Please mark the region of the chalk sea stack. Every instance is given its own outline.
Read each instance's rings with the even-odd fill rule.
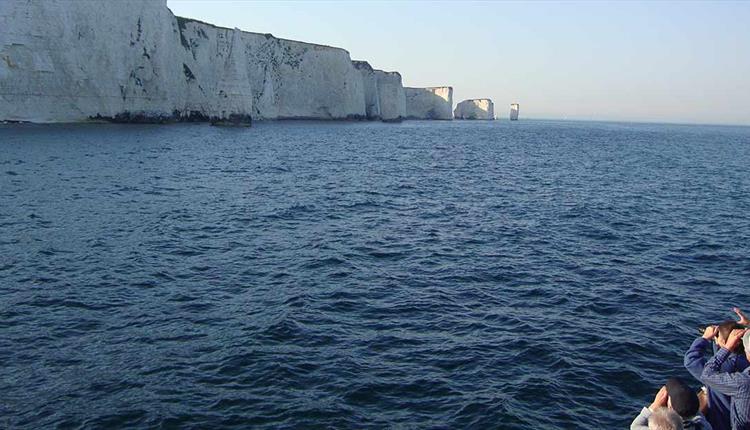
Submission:
[[[473,120],[495,120],[494,105],[491,99],[487,98],[483,98],[481,99],[473,99],[465,100],[457,104],[457,105],[454,111],[454,119]]]
[[[510,116],[510,120],[513,121],[517,121],[518,119],[520,107],[521,106],[517,103],[512,103],[511,105]]]
[[[408,87],[404,88],[406,103],[406,119],[437,120],[449,120],[453,119],[452,107],[453,103],[452,98],[453,88],[448,86],[438,87],[416,88]]]

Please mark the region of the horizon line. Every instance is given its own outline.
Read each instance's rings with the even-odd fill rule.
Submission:
[[[636,124],[669,125],[696,126],[716,126],[739,127],[750,127],[750,123],[743,124],[739,123],[713,123],[691,122],[669,121],[630,120],[624,119],[607,119],[585,118],[562,118],[540,117],[521,117],[518,121],[527,120],[558,121],[575,122],[604,122],[613,123]],[[510,120],[504,116],[499,118],[497,115],[495,120]]]

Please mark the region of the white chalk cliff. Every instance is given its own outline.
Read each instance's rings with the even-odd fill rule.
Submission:
[[[165,1],[139,1],[98,3],[55,0],[30,1],[2,0],[0,7],[0,119],[46,122],[84,120],[91,116],[113,117],[117,115],[144,114],[169,116],[185,105],[191,77],[183,76],[179,79],[173,76],[180,52],[172,49],[174,18],[166,7]],[[193,98],[193,103],[200,106],[207,115],[218,81],[202,82],[205,89],[199,98]]]
[[[454,119],[477,120],[495,120],[494,105],[491,99],[484,98],[482,99],[473,99],[465,100],[457,104],[454,114]]]
[[[404,89],[401,76],[398,72],[388,72],[377,70],[375,72],[380,103],[380,110],[382,121],[400,121],[405,118],[405,104]]]
[[[247,60],[240,30],[236,29],[232,33],[232,38],[224,59],[224,69],[220,75],[214,104],[210,109],[212,122],[219,123],[249,123],[251,119],[250,112],[252,112],[252,92],[247,72]]]
[[[405,101],[404,92],[401,75],[397,72],[389,72],[373,69],[366,61],[354,61],[353,65],[360,73],[363,80],[363,84],[366,115],[367,119],[377,119],[389,122],[392,121],[401,121],[405,116]]]
[[[416,88],[404,87],[406,103],[406,118],[412,119],[452,120],[453,116],[453,103],[452,99],[453,87],[438,87]]]
[[[416,118],[451,119],[452,89],[404,89],[400,73],[376,70],[364,62],[353,62],[345,49],[276,38],[269,34],[260,34],[225,28],[173,15],[164,0],[0,0],[0,121],[73,122],[97,118],[128,122],[193,121],[248,122],[252,119],[377,119],[397,121],[410,116]]]

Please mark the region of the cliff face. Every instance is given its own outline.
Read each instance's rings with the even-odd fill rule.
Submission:
[[[241,36],[241,31],[236,29],[232,31],[232,37],[224,56],[224,69],[220,71],[219,80],[213,104],[210,108],[211,121],[215,123],[226,123],[235,124],[250,123],[252,108],[252,91],[247,73],[247,61],[245,49]]]
[[[341,119],[365,117],[363,81],[344,49],[279,39],[269,35],[242,32],[173,16],[163,0],[130,0],[99,2],[67,0],[2,0],[0,7],[0,120],[47,122],[79,121],[98,116],[122,121],[205,120],[244,116],[262,119],[289,118]]]
[[[380,112],[380,102],[377,78],[375,71],[367,61],[353,61],[352,63],[355,68],[360,74],[363,84],[363,92],[366,117],[369,120],[378,120],[382,119]]]
[[[128,112],[147,112],[151,115],[170,116],[181,103],[179,95],[187,89],[186,79],[174,79],[172,75],[177,56],[171,49],[174,39],[172,19],[164,1],[137,0],[126,2],[107,2],[105,7],[98,3],[55,0],[20,1],[9,0],[0,3],[0,119],[44,122],[81,120],[95,115],[107,116],[124,115]],[[208,104],[211,93],[207,93],[198,104]],[[204,83],[211,91],[216,83]]]
[[[452,95],[453,90],[452,87],[438,87],[416,88],[405,87],[404,90],[405,94],[406,116],[409,119],[422,119],[449,120],[453,118]]]
[[[263,119],[307,118],[328,119],[365,118],[364,98],[364,91],[361,77],[352,65],[348,52],[342,49],[280,39],[267,35],[251,33],[244,33],[243,37],[249,49],[249,58],[250,80],[254,90],[255,113]]]
[[[405,98],[401,75],[397,72],[387,72],[380,70],[373,69],[367,62],[361,61],[354,61],[353,65],[359,72],[362,78],[364,91],[364,96],[366,115],[367,119],[375,120],[378,119],[388,122],[398,122],[405,118]]]
[[[401,75],[397,72],[387,72],[376,70],[375,74],[377,82],[378,94],[380,102],[380,110],[382,121],[400,121],[404,119],[406,115],[405,108],[405,94]]]
[[[483,98],[485,99],[473,99],[465,100],[457,104],[454,114],[454,119],[479,120],[495,120],[494,109],[494,105],[491,99]]]
[[[127,122],[160,122],[169,120],[247,123],[252,119],[356,119],[363,118],[399,121],[408,116],[421,119],[451,119],[452,91],[450,87],[404,90],[400,73],[375,70],[365,62],[352,62],[348,52],[343,49],[276,38],[269,34],[250,33],[174,16],[167,7],[166,0],[123,0],[101,1],[64,0],[0,0],[0,120],[43,122],[73,122],[96,118]]]

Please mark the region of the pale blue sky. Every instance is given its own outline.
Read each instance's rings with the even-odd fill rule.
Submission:
[[[521,116],[539,118],[654,121],[669,122],[750,124],[750,2],[463,2],[393,1],[265,2],[210,0],[168,0],[173,13],[229,27],[346,48],[354,59],[368,60],[375,68],[400,71],[406,86],[453,85],[455,102],[468,98],[490,97],[495,101],[497,116],[507,117],[509,103],[521,102]]]

